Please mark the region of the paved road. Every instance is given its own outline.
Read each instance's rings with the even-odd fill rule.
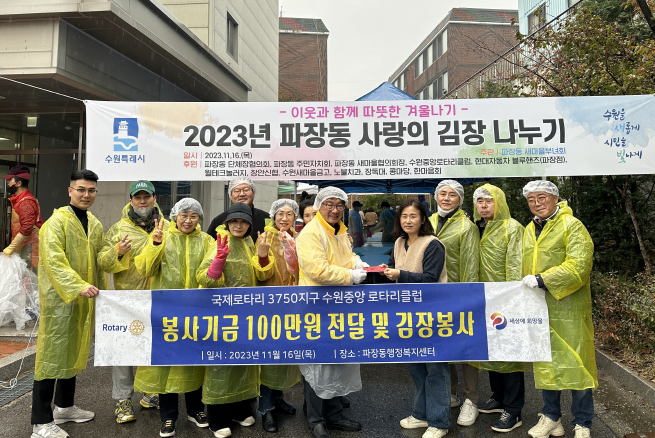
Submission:
[[[351,395],[352,407],[345,412],[347,416],[363,423],[362,432],[353,433],[332,431],[332,438],[405,437],[421,438],[423,429],[405,430],[399,426],[399,420],[410,414],[413,400],[413,384],[406,365],[402,364],[384,365],[362,365],[363,390]],[[96,414],[96,419],[88,423],[62,425],[72,438],[118,437],[151,438],[158,437],[160,422],[157,411],[149,410],[137,411],[137,421],[120,425],[116,423],[113,414],[114,402],[111,398],[111,370],[107,368],[96,368],[90,365],[89,369],[78,376],[76,404],[85,409],[93,410]],[[640,400],[638,396],[627,391],[616,380],[600,371],[601,388],[595,392],[596,411],[597,415],[592,427],[592,437],[597,438],[610,438],[620,437],[629,432],[655,431],[655,410]],[[31,432],[30,420],[31,392],[0,409],[0,438],[29,437]],[[276,437],[311,437],[302,409],[302,391],[299,384],[286,392],[286,400],[298,408],[296,416],[278,416],[280,431]],[[532,375],[528,374],[526,378],[526,403],[523,413],[524,426],[504,435],[508,438],[527,437],[527,430],[535,424],[542,405],[540,391],[535,390]],[[498,414],[480,415],[479,420],[471,427],[460,427],[456,425],[457,409],[451,409],[452,425],[448,437],[502,437],[490,429],[491,424],[496,421]],[[178,420],[176,438],[209,437],[214,436],[206,429],[199,429],[184,417]],[[235,425],[232,436],[247,438],[276,436],[263,432],[259,419],[254,426],[247,428]],[[573,437],[573,428],[570,424],[570,394],[565,393],[562,402],[565,413],[563,420],[567,437]],[[480,387],[481,398],[485,400],[490,396],[487,372],[481,372]]]

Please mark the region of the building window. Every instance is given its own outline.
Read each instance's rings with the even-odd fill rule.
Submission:
[[[546,7],[545,3],[535,9],[528,17],[528,33],[532,34],[544,25],[546,21]]]
[[[423,100],[431,100],[432,98],[432,86],[427,86],[423,91]]]
[[[443,29],[445,30],[437,37],[437,41],[436,50],[437,51],[436,56],[437,59],[443,55],[447,50],[447,30]]]
[[[427,66],[431,66],[434,61],[434,47],[433,49],[434,43],[427,48],[425,52],[427,55]]]
[[[238,24],[228,12],[227,17],[227,51],[234,59],[238,59]]]
[[[437,99],[441,99],[447,92],[448,88],[448,74],[447,72],[440,76],[433,84],[434,89],[433,94]]]
[[[418,56],[415,61],[415,78],[419,76],[423,71],[423,58],[422,54]]]
[[[406,88],[407,84],[407,71],[403,72],[400,78],[400,89],[403,90]]]

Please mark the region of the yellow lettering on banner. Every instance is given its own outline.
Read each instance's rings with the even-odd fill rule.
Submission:
[[[432,337],[433,333],[433,329],[432,328],[434,319],[431,312],[417,312],[416,314],[419,319],[416,327],[422,327],[418,331],[420,337],[424,338],[428,338]]]
[[[337,329],[343,333],[344,331],[344,314],[327,314],[331,319],[330,324],[328,328],[330,331],[330,335],[332,339],[342,339],[346,335],[337,336],[336,331],[332,329]]]
[[[249,316],[246,318],[248,322],[248,340],[252,340],[253,338],[253,316]]]
[[[167,342],[174,342],[178,340],[178,329],[176,329],[178,322],[178,317],[169,318],[163,317],[163,327],[164,337]]]
[[[365,319],[362,313],[348,313],[348,325],[350,328],[350,338],[356,340],[364,338],[364,323]]]
[[[193,333],[191,334],[189,328],[190,330],[190,317],[185,317],[185,333],[182,339],[182,340],[186,339],[190,339],[194,341],[197,341],[198,321],[198,317],[194,315],[193,320]]]
[[[277,340],[280,338],[282,327],[281,317],[278,315],[274,315],[272,319],[272,323],[271,332],[273,339]]]
[[[457,333],[458,334],[462,333],[467,334],[470,336],[473,336],[473,325],[474,321],[473,319],[472,312],[468,312],[468,329],[467,331],[466,325],[467,325],[465,321],[466,316],[466,312],[460,312],[460,327]]]
[[[407,327],[403,328],[399,328],[398,333],[401,338],[411,338],[413,334],[412,321],[412,315],[411,311],[406,313],[396,313],[396,315],[401,316],[401,322],[396,327],[402,327],[406,325]]]
[[[375,328],[374,335],[374,339],[383,338],[389,339],[388,332],[388,313],[372,313],[372,323]]]
[[[206,340],[213,335],[213,341],[217,342],[218,338],[218,316],[206,316],[202,318],[207,321],[208,328],[206,336],[201,339]]]
[[[300,338],[300,335],[293,337],[292,332],[298,333],[301,328],[301,320],[299,314],[290,314],[285,316],[285,324],[286,338],[289,340],[296,340]]]
[[[448,337],[452,336],[452,326],[453,328],[452,319],[452,312],[446,313],[444,314],[438,311],[437,317],[437,321],[438,335],[441,337]]]
[[[258,336],[260,340],[264,340],[267,338],[268,332],[268,320],[266,316],[265,315],[261,315],[258,319]]]
[[[304,315],[305,328],[307,331],[306,337],[311,340],[320,339],[320,314],[313,314],[309,313]],[[313,332],[317,334],[316,336],[311,335]]]
[[[238,315],[224,315],[223,318],[232,320],[232,325],[222,327],[223,333],[223,340],[226,342],[233,342],[237,340],[238,330]]]

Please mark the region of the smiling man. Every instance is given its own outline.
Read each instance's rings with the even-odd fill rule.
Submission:
[[[260,233],[264,233],[264,229],[266,225],[266,220],[270,217],[268,212],[258,209],[253,206],[256,190],[254,183],[250,178],[245,177],[242,177],[231,180],[228,186],[228,192],[232,202],[235,203],[239,202],[247,204],[251,208],[252,216],[252,230],[251,237],[255,243]],[[207,230],[207,234],[211,235],[215,240],[217,237],[217,227],[223,225],[227,217],[227,211],[220,214],[212,220]]]
[[[96,258],[103,241],[103,227],[97,218],[87,211],[94,203],[97,193],[97,175],[89,170],[72,172],[69,189],[70,205],[56,210],[42,226],[39,236],[39,283],[40,315],[35,368],[31,422],[33,426],[32,437],[65,438],[69,435],[56,425],[67,422],[81,423],[92,420],[96,414],[81,409],[74,405],[75,385],[75,376],[86,367],[94,326],[94,297],[98,295],[99,290],[107,287],[104,275],[96,265]],[[51,405],[53,394],[55,407],[53,412]]]

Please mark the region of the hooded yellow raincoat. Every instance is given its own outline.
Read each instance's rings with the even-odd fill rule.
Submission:
[[[436,237],[446,246],[446,266],[448,277],[448,282],[452,283],[469,282],[479,282],[480,246],[479,232],[476,226],[469,219],[466,215],[463,210],[459,209],[454,215],[447,220]],[[436,233],[438,222],[438,214],[434,213],[429,219]]]
[[[104,271],[113,275],[114,290],[150,290],[150,277],[144,277],[137,272],[134,258],[142,253],[150,241],[153,231],[149,234],[142,228],[134,224],[128,215],[130,204],[128,203],[122,211],[122,218],[108,230],[102,247],[98,255],[98,265]],[[120,242],[127,235],[132,241],[132,248],[118,261],[118,246]],[[162,218],[165,222],[164,229],[168,229],[169,223]]]
[[[95,300],[79,295],[89,284],[105,290],[107,286],[106,277],[96,265],[96,258],[103,242],[103,227],[96,217],[88,211],[88,235],[70,206],[56,209],[52,216],[42,226],[39,233],[39,262],[38,269],[40,309],[40,317],[35,368],[35,380],[71,378],[86,368],[95,323],[94,318]]]
[[[229,253],[220,278],[215,280],[208,277],[207,272],[216,254],[217,244],[214,242],[196,274],[197,281],[203,287],[209,288],[228,287],[253,287],[271,278],[275,272],[276,260],[272,253],[269,249],[269,262],[267,266],[261,268],[255,245],[251,237],[240,238],[233,236],[226,228],[224,224],[216,229],[218,238],[228,235]],[[260,380],[259,379],[260,369],[259,365],[245,366],[207,366],[204,374],[203,393],[203,404],[223,404],[232,403],[256,397],[259,393]]]
[[[587,230],[581,222],[573,216],[570,208],[564,200],[558,204],[560,210],[553,219],[548,220],[539,237],[535,241],[535,229],[533,221],[526,228],[523,240],[523,275],[533,275],[540,274],[548,291],[545,295],[549,313],[552,362],[534,362],[533,367],[535,386],[539,389],[558,390],[569,389],[580,390],[598,387],[591,308],[590,275],[592,267],[593,243]]]
[[[200,226],[187,235],[178,230],[175,223],[171,222],[160,245],[153,245],[151,236],[148,243],[139,255],[134,258],[136,269],[141,276],[151,279],[151,289],[194,289],[199,287],[196,278],[196,272],[205,256],[214,242],[212,237],[201,231]],[[142,366],[137,369],[134,386],[135,391],[147,393],[184,393],[194,391],[202,385],[205,370],[204,366]]]
[[[480,240],[480,258],[479,281],[486,282],[520,281],[523,277],[522,272],[522,243],[524,228],[520,223],[511,217],[504,192],[496,186],[486,184],[481,187],[490,192],[495,204],[494,218],[486,224],[484,233]],[[508,362],[479,362],[474,364],[479,368],[502,373],[507,373],[523,371],[529,371],[532,363]],[[474,203],[474,218],[476,222],[482,220]]]

